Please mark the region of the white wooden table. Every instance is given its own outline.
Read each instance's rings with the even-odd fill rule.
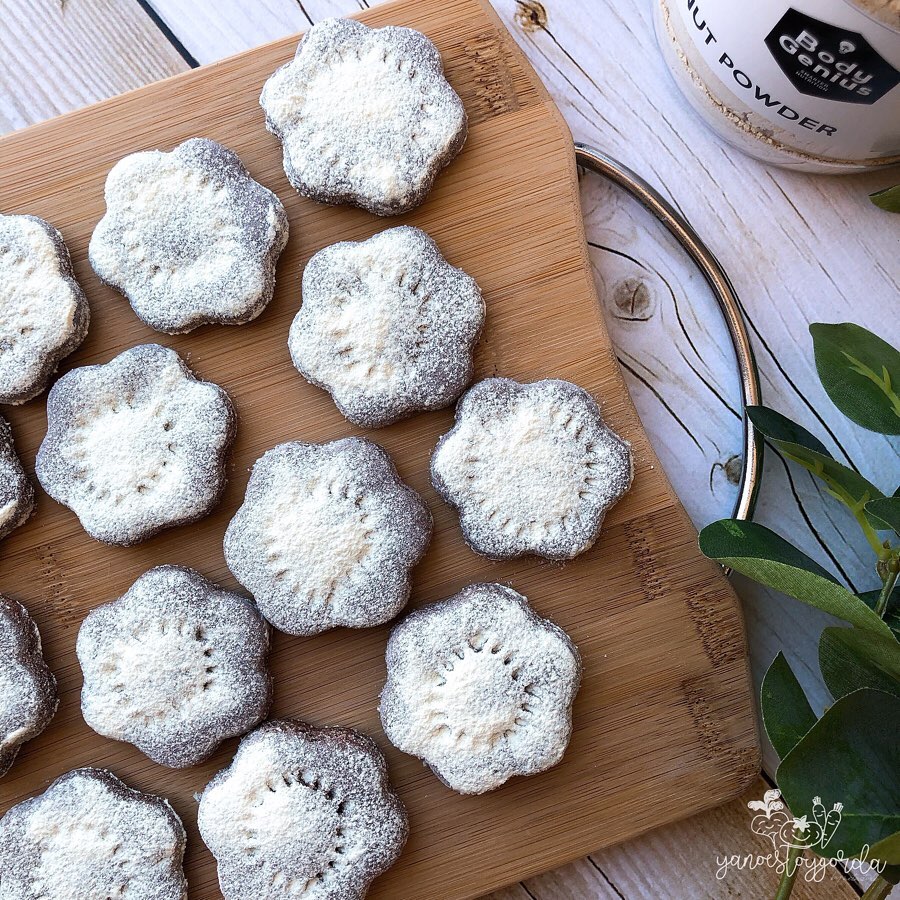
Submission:
[[[893,492],[898,470],[897,450],[887,440],[853,427],[830,405],[816,379],[807,327],[811,321],[856,321],[898,345],[897,285],[900,274],[900,220],[869,206],[866,193],[900,180],[900,172],[837,178],[803,176],[765,167],[728,148],[711,135],[680,99],[657,52],[646,0],[493,0],[497,10],[557,100],[575,136],[617,156],[664,190],[719,255],[743,299],[760,366],[765,402],[808,426],[841,458],[851,460],[881,488]],[[592,179],[583,184],[582,199],[595,274],[608,321],[634,400],[671,480],[698,527],[729,513],[740,461],[740,420],[736,375],[727,337],[702,279],[655,222],[619,191]],[[78,107],[303,29],[326,16],[346,14],[368,4],[359,0],[0,0],[0,134]],[[746,800],[762,796],[763,781],[741,800],[497,893],[495,899],[773,897],[777,874],[764,868],[716,879],[717,857],[767,851],[750,831]],[[756,519],[782,532],[858,589],[876,586],[867,548],[852,521],[805,472],[787,466],[770,453]],[[819,708],[827,701],[816,663],[816,641],[826,617],[811,608],[740,582],[756,682],[781,648]],[[857,887],[833,873],[821,884],[798,883],[794,897],[857,897]],[[777,760],[767,747],[765,768],[772,773]]]

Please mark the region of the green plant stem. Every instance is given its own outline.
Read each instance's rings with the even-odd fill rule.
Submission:
[[[894,571],[889,571],[884,582],[875,607],[876,614],[883,618],[887,610],[889,600],[893,589],[898,579],[898,572]]]
[[[787,858],[785,864],[785,868],[780,881],[777,892],[775,896],[775,900],[786,900],[790,897],[799,867],[798,862],[803,851],[802,847],[791,845],[788,850]]]
[[[877,533],[871,525],[866,517],[864,507],[850,506],[851,510],[862,530],[866,538],[879,560],[887,559],[889,551],[885,548]]]
[[[878,876],[874,882],[869,887],[862,896],[862,900],[885,900],[894,886],[881,876]]]

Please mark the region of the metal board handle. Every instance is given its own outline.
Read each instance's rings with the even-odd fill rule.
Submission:
[[[738,296],[727,274],[715,256],[681,214],[651,185],[627,166],[587,144],[575,142],[576,163],[585,169],[608,179],[627,192],[660,221],[683,248],[701,271],[713,294],[726,323],[739,369],[743,428],[742,466],[738,493],[732,513],[732,518],[746,520],[752,518],[762,475],[763,447],[762,437],[746,415],[746,406],[759,404],[761,397],[758,370]]]

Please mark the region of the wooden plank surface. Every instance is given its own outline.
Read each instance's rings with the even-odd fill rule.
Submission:
[[[773,852],[772,844],[766,838],[751,831],[748,801],[760,799],[770,786],[760,778],[740,797],[724,805],[579,861],[527,881],[524,886],[532,897],[543,900],[614,900],[621,898],[676,898],[680,900],[721,900],[727,896],[745,900],[770,900],[776,895],[780,874],[776,867],[764,864],[740,869],[735,859],[765,857]],[[805,878],[805,870],[800,872],[791,900],[849,900],[859,895],[837,870],[822,871],[819,880]]]
[[[43,0],[38,2],[0,2],[0,133],[17,129],[102,99],[186,70],[189,66],[168,41],[162,39],[158,28],[136,2],[115,0]]]
[[[428,452],[453,419],[449,411],[423,416],[376,434],[393,454],[404,477],[427,497],[437,520],[433,549],[416,577],[415,603],[437,599],[476,579],[510,580],[572,633],[586,657],[586,682],[576,707],[576,734],[562,767],[483,798],[457,798],[418,765],[387,747],[395,780],[411,810],[414,834],[399,866],[384,878],[372,896],[461,898],[720,801],[744,787],[756,766],[754,725],[748,699],[743,641],[734,597],[717,569],[698,556],[691,527],[655,461],[622,384],[597,309],[583,245],[569,135],[547,95],[488,16],[474,2],[458,1],[373,10],[367,20],[408,22],[436,39],[472,124],[468,145],[421,210],[405,218],[433,233],[450,259],[474,274],[486,291],[490,322],[476,360],[480,376],[498,371],[526,380],[549,375],[572,378],[600,396],[609,421],[634,442],[638,471],[634,491],[612,514],[597,549],[563,568],[534,562],[491,564],[472,556],[462,545],[454,517],[434,496],[427,479]],[[353,432],[324,395],[302,382],[288,362],[283,338],[295,309],[298,271],[312,252],[333,240],[367,236],[385,225],[362,212],[321,207],[297,197],[284,180],[277,143],[263,131],[256,101],[261,82],[294,49],[290,40],[3,140],[0,162],[10,177],[0,188],[3,209],[44,214],[62,228],[95,311],[95,327],[73,364],[105,360],[124,346],[159,337],[140,325],[120,298],[98,284],[85,263],[86,240],[102,209],[102,185],[107,169],[124,153],[148,146],[167,147],[201,132],[239,151],[255,176],[281,194],[292,221],[292,240],[279,268],[279,292],[261,320],[240,330],[213,328],[164,342],[185,351],[202,376],[226,385],[235,399],[241,422],[229,490],[220,509],[200,526],[174,531],[131,550],[103,548],[86,538],[72,515],[42,496],[36,519],[4,543],[4,586],[34,610],[63,689],[63,707],[53,726],[31,746],[0,789],[4,809],[69,766],[89,762],[109,765],[136,785],[170,795],[192,832],[190,870],[195,896],[214,896],[212,869],[193,828],[194,793],[234,750],[231,741],[207,765],[176,773],[159,769],[127,746],[110,744],[87,731],[77,711],[78,673],[71,649],[85,609],[120,593],[147,566],[165,561],[192,565],[220,582],[233,585],[221,558],[221,535],[242,494],[248,465],[266,448],[291,437],[325,439]],[[278,635],[272,660],[278,688],[274,714],[353,724],[379,735],[375,702],[383,677],[384,628],[356,634],[334,633],[304,643]],[[12,412],[13,427],[29,466],[45,427],[41,402]],[[528,179],[534,165],[546,176],[541,184]],[[270,363],[260,379],[259,359]]]
[[[883,314],[895,297],[900,274],[899,229],[889,215],[872,208],[866,194],[897,179],[891,172],[827,177],[791,173],[758,163],[715,139],[681,99],[655,46],[649,3],[642,0],[586,4],[567,0],[494,0],[495,7],[560,107],[574,135],[619,157],[651,180],[688,216],[723,262],[741,294],[759,360],[765,401],[813,429],[839,458],[853,463],[890,494],[900,458],[894,442],[851,425],[827,400],[816,378],[807,326],[811,321],[855,321],[900,344],[900,319]],[[630,391],[666,471],[698,527],[728,513],[735,498],[741,450],[737,375],[725,328],[701,276],[652,217],[616,189],[591,176],[581,181],[581,198],[594,273],[607,324]],[[780,531],[860,591],[877,586],[868,545],[849,516],[809,473],[788,466],[771,453],[756,519]],[[243,2],[179,4],[176,0],[151,0],[163,18],[204,64],[325,16],[353,13],[359,0],[270,0],[251,15]],[[819,631],[832,621],[826,615],[739,578],[756,685],[776,652],[783,649],[819,709],[829,700],[818,672],[816,649]],[[766,743],[766,768],[773,772],[777,761]],[[227,29],[224,43],[208,36]]]
[[[668,192],[692,217],[728,267],[752,315],[767,399],[808,424],[830,444],[847,446],[854,458],[883,471],[897,465],[896,452],[848,423],[819,394],[803,327],[810,320],[856,320],[891,337],[898,323],[882,314],[900,275],[893,219],[867,206],[864,193],[894,180],[893,173],[842,178],[792,175],[756,164],[711,136],[683,103],[655,51],[646,0],[607,2],[494,0],[495,7],[553,95],[576,136],[616,152]],[[739,440],[734,404],[736,389],[725,337],[710,297],[693,269],[642,210],[595,180],[583,179],[581,190],[594,273],[610,332],[642,420],[674,486],[697,525],[724,514],[732,502]],[[144,34],[155,46],[152,53],[132,53],[129,42],[110,40],[100,73],[94,37],[117,15],[144,18],[135,0],[3,0],[0,35],[0,118],[8,130],[106,96],[118,89],[103,74],[124,69],[131,80],[118,90],[160,77],[152,63],[159,54],[180,61],[161,32]],[[238,0],[152,1],[178,41],[203,64],[305,26],[308,20],[354,12],[366,0],[268,0],[251,4]],[[824,564],[832,566],[819,541],[826,541],[858,584],[866,585],[865,552],[852,527],[804,473],[790,473],[770,456],[760,513],[772,527],[782,527]],[[740,582],[756,677],[782,647],[820,704],[825,701],[815,660],[815,639],[823,621],[815,611]],[[650,868],[658,886],[640,892],[617,885],[626,897],[692,897],[669,886],[682,884],[692,856],[703,859],[716,850],[700,816],[686,822],[687,860],[659,854]],[[751,890],[757,874],[740,871],[721,887],[735,897]],[[564,870],[552,896],[587,897]],[[675,154],[660,146],[657,137],[675,131],[687,138]],[[741,215],[717,221],[724,192]],[[748,259],[743,240],[753,234],[761,259]],[[834,441],[804,403],[811,396]],[[40,24],[49,17],[61,19],[57,31]],[[543,897],[534,881],[528,882],[532,895]],[[606,852],[592,856],[603,867]],[[67,79],[57,74],[62,60]]]

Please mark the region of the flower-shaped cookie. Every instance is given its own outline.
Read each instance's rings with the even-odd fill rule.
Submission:
[[[467,119],[463,103],[444,77],[440,53],[427,37],[409,28],[390,26],[374,30],[350,19],[327,19],[316,24],[302,38],[294,59],[276,71],[266,82],[259,102],[266,112],[266,125],[283,143],[285,173],[293,186],[304,196],[329,204],[352,203],[380,216],[407,212],[423,202],[439,171],[457,155],[466,139]]]
[[[400,750],[423,759],[450,788],[465,794],[479,794],[496,788],[515,775],[532,775],[556,765],[563,756],[571,735],[571,708],[581,680],[581,662],[576,648],[564,630],[536,614],[522,595],[499,584],[474,584],[449,599],[414,611],[394,629],[387,646],[387,680],[381,696],[380,715],[387,738]]]
[[[144,573],[121,598],[91,611],[80,627],[76,649],[84,676],[82,711],[86,723],[103,736],[132,743],[157,763],[171,767],[189,767],[207,759],[224,739],[247,732],[265,718],[271,699],[271,683],[266,667],[269,644],[268,627],[251,600],[216,587],[192,569],[176,566],[161,566]]]
[[[269,721],[242,740],[232,765],[215,776],[203,792],[198,813],[198,824],[202,838],[218,862],[219,881],[225,900],[245,900],[249,898],[308,897],[318,900],[362,900],[371,882],[394,863],[406,841],[408,830],[406,811],[389,783],[384,757],[371,739],[347,728],[316,728],[297,721]]]
[[[182,866],[186,837],[182,823],[165,799],[129,788],[112,773],[102,769],[84,768],[70,771],[56,779],[44,793],[12,807],[0,821],[0,888],[4,900],[112,900],[186,900],[187,886]]]
[[[58,704],[55,678],[43,659],[40,636],[37,627],[24,606],[0,594],[0,778],[10,769],[22,744],[40,734],[47,726],[55,714]],[[2,867],[0,869],[0,888],[3,887]]]
[[[68,251],[60,233],[43,219],[29,215],[0,215],[0,403],[19,404],[31,399],[43,391],[62,360],[76,349],[87,334],[90,315],[88,301],[75,279]]]
[[[24,470],[15,450],[11,429],[8,423],[0,416],[0,540],[26,521],[34,510],[34,489]]]
[[[474,385],[458,402],[455,427],[440,439],[431,459],[432,484],[441,496],[458,510],[464,538],[475,551],[492,558],[503,559],[533,554],[552,559],[570,559],[590,548],[599,535],[605,513],[628,490],[634,474],[630,446],[604,424],[597,404],[586,391],[569,382],[553,379],[524,384],[503,378],[491,378]]]
[[[401,610],[410,596],[410,572],[424,554],[431,536],[431,513],[417,493],[402,482],[388,454],[378,445],[361,438],[347,438],[323,444],[296,442],[281,444],[265,453],[254,465],[244,502],[227,528],[224,545],[226,562],[237,580],[252,593],[263,615],[275,627],[290,634],[311,635],[337,626],[370,627],[387,621]]]
[[[295,365],[308,381],[329,391],[343,415],[362,427],[381,427],[418,411],[440,409],[452,403],[473,377],[472,351],[484,323],[485,305],[475,279],[445,261],[433,239],[417,228],[402,226],[384,231],[363,242],[342,242],[325,248],[312,256],[303,273],[303,303],[290,329],[289,348]]]
[[[170,152],[146,151],[125,156],[108,174],[105,191],[107,211],[95,229],[89,245],[89,261],[100,278],[126,295],[136,314],[152,328],[170,334],[184,333],[208,323],[239,324],[249,322],[261,313],[271,299],[274,290],[276,262],[288,239],[288,219],[276,194],[254,181],[236,154],[210,139],[196,138],[183,143]]]
[[[71,370],[52,387],[47,403],[48,431],[37,456],[36,475],[48,494],[74,511],[89,534],[99,541],[125,546],[139,542],[167,527],[188,523],[203,517],[217,504],[225,485],[225,458],[235,433],[235,416],[228,394],[217,385],[197,380],[175,350],[151,343],[126,350],[108,363]]]

